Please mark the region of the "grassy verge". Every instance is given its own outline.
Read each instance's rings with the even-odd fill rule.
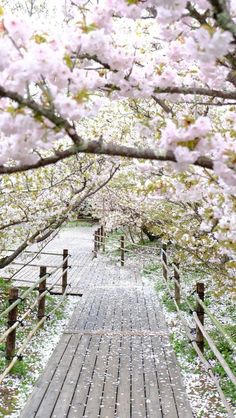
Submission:
[[[92,221],[84,220],[73,220],[75,221],[70,221],[66,223],[65,227],[67,228],[80,227],[90,227],[95,226],[93,225],[97,222],[90,220]]]

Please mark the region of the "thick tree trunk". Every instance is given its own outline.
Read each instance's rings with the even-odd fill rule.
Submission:
[[[151,242],[155,241],[161,238],[162,237],[154,234],[150,231],[149,230],[147,226],[148,225],[142,225],[141,229],[142,231],[148,238]]]

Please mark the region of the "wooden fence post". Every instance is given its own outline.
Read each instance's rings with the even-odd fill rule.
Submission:
[[[101,226],[98,230],[98,248],[100,251],[102,240],[101,228]]]
[[[162,244],[162,249],[161,254],[162,260],[165,264],[166,265],[162,264],[163,276],[166,281],[167,281],[168,277],[167,264],[167,257],[166,253],[167,249],[167,244],[162,243],[164,244]]]
[[[121,236],[120,244],[121,246],[120,245],[121,255],[121,266],[124,266],[124,261],[125,245],[125,241],[124,236]]]
[[[179,267],[179,263],[175,262],[177,263],[174,263],[174,274],[175,282],[174,280],[175,294],[175,300],[178,305],[179,305],[181,300],[180,283]]]
[[[7,336],[6,345],[6,358],[7,360],[11,360],[14,356],[15,352],[16,340],[16,329],[15,329]],[[18,306],[15,306],[8,314],[8,328],[10,328],[17,320]],[[18,288],[11,287],[9,291],[9,305],[10,305],[17,300],[19,295],[19,291]]]
[[[204,350],[204,337],[199,327],[196,324],[196,342],[198,346],[202,353]],[[203,308],[197,300],[196,309],[196,313],[200,322],[201,322],[204,327],[204,310]],[[204,283],[202,283],[198,282],[196,285],[196,289],[198,297],[203,301],[204,301],[204,291],[205,293]]]
[[[68,249],[64,249],[63,252],[63,266],[62,283],[62,293],[64,294],[66,290],[67,285],[68,271]]]
[[[99,231],[100,233],[99,229],[99,227],[96,231],[97,241],[97,252],[99,252]]]
[[[37,316],[38,320],[41,320],[45,315],[45,299],[46,295],[44,295],[38,302],[38,311]],[[46,289],[46,277],[45,278],[39,285],[39,295],[41,295]],[[40,266],[40,278],[46,276],[47,271],[45,270],[47,270],[45,266]]]
[[[97,240],[97,229],[94,233],[94,257],[97,258],[97,251],[98,247]]]
[[[105,252],[105,232],[103,224],[101,227],[101,243],[103,252]]]

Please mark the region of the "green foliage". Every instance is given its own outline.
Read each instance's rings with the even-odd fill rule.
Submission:
[[[179,339],[174,333],[170,335],[170,341],[177,355],[180,355],[184,357],[188,362],[192,362],[196,359],[196,355],[195,351],[189,343],[187,339]]]
[[[24,377],[28,374],[29,368],[29,366],[27,360],[24,359],[23,361],[17,361],[17,362],[13,367],[11,371],[11,374],[14,376],[20,377]]]
[[[236,375],[236,362],[234,361],[232,349],[229,347],[227,343],[217,331],[210,332],[210,334],[216,345],[218,349],[224,358],[234,375]],[[213,370],[216,375],[220,378],[220,382],[222,389],[227,397],[231,399],[233,405],[236,406],[236,393],[234,384],[229,380],[224,370],[217,360],[214,366],[213,365]],[[236,341],[236,325],[228,325],[224,328],[230,336]],[[206,341],[206,346],[205,353],[209,361],[215,360],[215,357],[209,346]]]
[[[144,272],[145,275],[152,274],[150,273],[160,272],[160,265],[155,263],[151,263],[150,265],[149,263],[145,269],[147,269]]]
[[[167,292],[165,292],[164,295],[163,295],[161,300],[163,304],[169,312],[175,312],[176,310],[174,302],[172,298],[171,299]]]
[[[0,277],[0,291],[3,292],[7,293],[10,287],[11,287],[11,283],[7,280],[4,280],[6,279]]]
[[[91,219],[91,221],[79,220],[72,220],[74,221],[69,221],[66,225],[65,224],[66,228],[79,227],[91,227],[95,224],[94,223]]]

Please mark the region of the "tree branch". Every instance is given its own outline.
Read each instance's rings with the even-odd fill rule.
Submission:
[[[156,87],[153,91],[157,94],[166,93],[173,94],[194,95],[213,97],[223,98],[224,99],[236,99],[236,90],[232,91],[226,91],[211,89],[206,88],[202,87],[191,87],[178,86],[174,87],[170,87],[162,88]]]
[[[71,147],[64,151],[61,151],[51,156],[40,159],[37,163],[31,164],[25,164],[17,166],[0,166],[0,174],[10,174],[44,167],[53,164],[77,154],[82,153],[96,155],[118,156],[128,158],[145,159],[154,161],[169,162],[177,162],[176,158],[173,152],[169,150],[165,155],[158,154],[158,150],[147,148],[137,148],[111,143],[103,144],[99,141],[90,141],[87,145],[80,148],[78,147]],[[210,158],[202,156],[197,159],[193,165],[211,169],[213,169],[213,162]]]

